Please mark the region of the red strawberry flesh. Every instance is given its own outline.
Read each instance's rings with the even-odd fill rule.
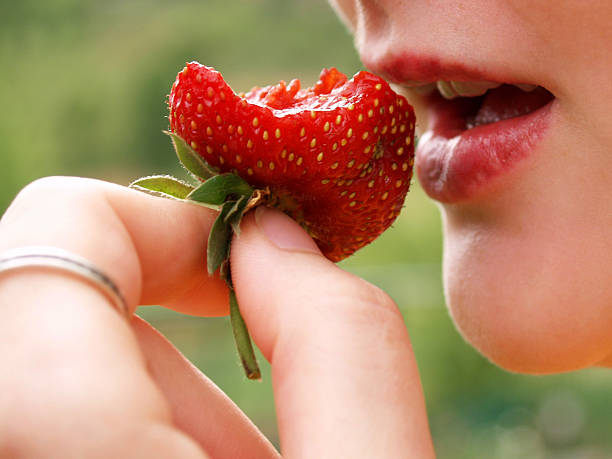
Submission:
[[[328,259],[339,261],[372,241],[391,225],[400,212],[412,178],[414,126],[415,119],[413,109],[402,96],[395,94],[385,81],[368,72],[359,72],[351,80],[335,69],[324,69],[314,88],[302,89],[298,80],[262,88],[255,88],[243,96],[237,95],[214,69],[191,62],[178,74],[169,98],[171,130],[180,136],[210,164],[223,172],[235,172],[254,187],[269,188],[273,197],[270,202],[290,215],[306,228]]]

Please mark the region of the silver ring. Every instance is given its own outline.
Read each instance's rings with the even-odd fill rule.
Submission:
[[[107,296],[117,311],[121,313],[124,317],[129,318],[129,310],[126,300],[115,283],[88,260],[76,254],[59,248],[48,246],[27,246],[8,250],[0,254],[0,274],[8,271],[30,267],[36,267],[53,268],[69,272],[87,281]]]

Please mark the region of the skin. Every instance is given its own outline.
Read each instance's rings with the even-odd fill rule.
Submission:
[[[59,270],[30,268],[0,273],[0,304],[2,308],[0,355],[5,370],[0,375],[0,457],[276,458],[279,454],[233,402],[147,323],[135,316],[128,323],[100,291],[83,280]],[[342,270],[322,256],[312,239],[293,221],[277,211],[258,210],[245,217],[240,236],[232,244],[232,276],[243,315],[257,345],[271,365],[283,457],[404,457],[408,450],[412,457],[434,457],[420,382],[406,327],[394,302],[378,288]],[[0,221],[0,251],[27,245],[51,245],[72,251],[89,259],[119,285],[133,312],[139,304],[159,304],[178,311],[203,316],[227,315],[227,291],[221,280],[208,277],[202,255],[215,212],[195,204],[154,197],[113,184],[78,178],[45,178],[30,184],[19,194]]]
[[[469,66],[490,66],[531,83],[541,84],[555,94],[559,108],[555,127],[528,160],[477,201],[442,206],[445,235],[445,288],[452,316],[465,337],[495,362],[511,370],[538,373],[571,370],[610,362],[612,313],[611,251],[612,201],[603,198],[612,186],[612,120],[605,102],[612,99],[609,19],[612,7],[605,2],[533,2],[519,1],[405,2],[380,0],[360,3],[338,0],[335,5],[355,33],[357,46],[367,63],[393,49],[415,50],[457,59]],[[1,274],[0,356],[7,371],[0,378],[0,455],[15,457],[264,457],[279,456],[236,406],[146,323],[136,317],[127,324],[95,287],[60,272],[33,268]],[[283,455],[289,457],[434,457],[418,375],[405,325],[392,300],[377,288],[341,270],[323,258],[301,228],[273,211],[247,216],[241,235],[232,246],[232,273],[243,314],[256,343],[271,363]],[[22,190],[0,222],[0,250],[31,244],[48,244],[71,250],[93,261],[119,285],[133,310],[140,304],[160,304],[179,311],[210,316],[226,314],[227,294],[219,280],[206,277],[201,257],[214,214],[198,206],[147,196],[118,186],[90,180],[57,178],[40,180]]]
[[[440,205],[444,229],[444,281],[450,313],[463,336],[494,363],[512,371],[534,373],[562,372],[612,363],[612,201],[608,198],[612,184],[612,113],[608,107],[612,96],[612,61],[607,57],[612,47],[612,29],[608,26],[612,11],[610,2],[528,2],[524,0],[491,1],[477,0],[436,2],[379,0],[375,1],[336,0],[334,6],[354,34],[356,45],[364,62],[376,71],[382,59],[393,53],[410,52],[460,62],[467,67],[489,69],[506,80],[539,84],[555,94],[556,114],[548,133],[527,159],[478,198],[466,202]],[[404,88],[398,87],[420,109],[424,101]],[[427,120],[422,111],[416,111],[421,130],[427,130]]]

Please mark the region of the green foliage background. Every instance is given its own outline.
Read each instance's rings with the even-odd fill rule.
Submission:
[[[38,177],[50,175],[83,175],[125,184],[142,175],[170,172],[181,174],[167,138],[161,131],[167,127],[166,96],[176,74],[189,59],[217,67],[237,91],[299,76],[306,87],[313,83],[322,67],[335,66],[349,75],[362,68],[347,32],[323,0],[208,0],[146,1],[42,0],[0,1],[0,198],[2,212],[20,188]],[[342,265],[380,286],[393,296],[404,314],[421,372],[435,444],[440,458],[470,458],[609,457],[612,453],[609,406],[605,403],[609,382],[608,370],[590,370],[568,375],[534,377],[506,373],[490,364],[464,343],[452,324],[445,309],[441,281],[441,232],[438,211],[415,184],[406,202],[406,209],[393,229]],[[260,356],[264,371],[263,384],[245,381],[234,351],[228,320],[185,317],[154,306],[138,311],[164,333],[243,408],[254,421],[274,442],[278,443],[269,368]]]

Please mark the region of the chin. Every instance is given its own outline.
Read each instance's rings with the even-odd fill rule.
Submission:
[[[444,267],[445,294],[451,317],[464,338],[494,364],[512,372],[542,374],[566,372],[609,363],[612,352],[612,292],[606,271],[607,255],[598,244],[592,244],[586,226],[583,234],[570,226],[566,228],[544,211],[537,215],[526,216],[522,205],[523,219],[504,217],[480,208],[477,213],[464,209],[444,205],[443,214],[445,238]],[[556,227],[556,231],[550,231],[550,224]]]

